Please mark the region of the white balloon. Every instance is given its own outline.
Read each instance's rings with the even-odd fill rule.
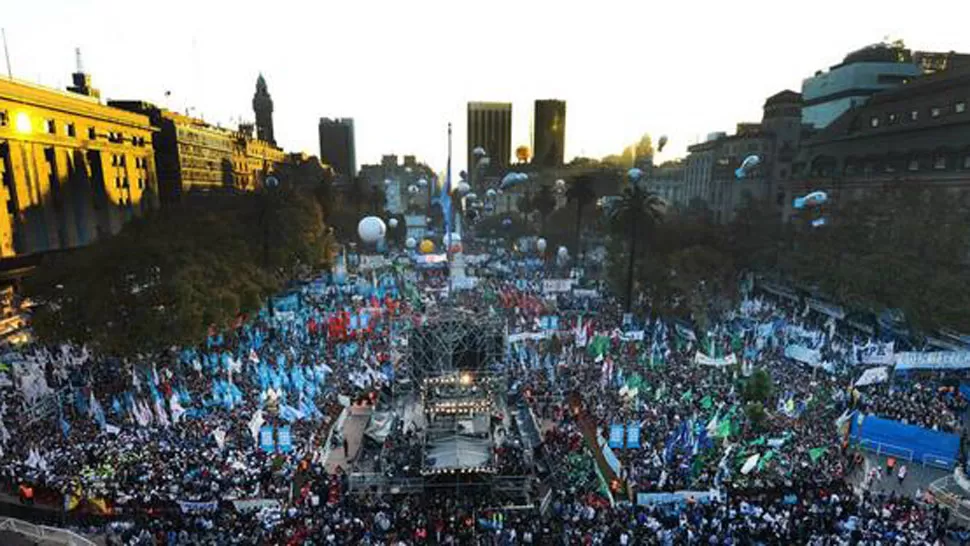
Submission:
[[[417,186],[415,185],[410,185],[408,189],[409,193],[414,194],[418,193],[419,190]]]
[[[491,188],[486,191],[486,196],[490,198],[495,197],[497,194],[496,190]]]
[[[457,190],[460,194],[464,194],[468,193],[471,189],[470,185],[466,182],[460,182],[457,186]]]
[[[394,182],[390,179],[385,179],[384,183],[385,183],[386,186],[392,185],[391,184]]]
[[[558,249],[557,253],[560,258],[564,258],[568,257],[568,251],[567,247],[561,245]]]
[[[547,246],[547,241],[543,238],[539,238],[536,242],[536,247],[539,252],[543,252],[546,250]]]
[[[529,179],[529,175],[526,173],[517,173],[516,176],[517,180],[521,182],[527,181]]]
[[[366,243],[375,243],[384,237],[386,233],[386,226],[383,220],[374,216],[369,216],[362,219],[358,225],[358,234],[361,240]]]
[[[631,180],[639,180],[642,176],[644,172],[640,169],[635,167],[630,169],[627,174]]]
[[[396,218],[390,218],[388,222],[388,226],[391,228],[396,228],[398,225],[398,219]]]
[[[469,193],[466,195],[466,199],[470,200],[468,201],[473,201],[477,199],[478,199],[478,197],[476,193]]]
[[[412,249],[416,247],[417,243],[416,239],[414,237],[410,237],[406,240],[405,244],[407,248]]]
[[[485,156],[486,152],[484,148],[480,146],[473,148],[473,155],[478,156]]]
[[[417,185],[422,188],[427,187],[428,183],[428,181],[426,179],[422,178],[417,181]]]
[[[461,238],[460,234],[456,233],[450,233],[443,236],[442,240],[444,244],[448,245],[461,242]]]
[[[566,183],[565,180],[561,179],[557,179],[555,183],[556,187],[561,188],[565,187]]]

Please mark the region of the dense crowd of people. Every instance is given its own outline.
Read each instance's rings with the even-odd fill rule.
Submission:
[[[11,383],[2,389],[0,478],[10,492],[28,483],[38,499],[70,511],[96,514],[108,544],[731,544],[940,543],[948,528],[948,512],[903,496],[882,496],[852,486],[858,460],[841,427],[854,410],[961,435],[967,402],[947,377],[915,377],[856,387],[858,340],[828,317],[808,313],[797,304],[751,295],[704,333],[685,323],[650,316],[648,307],[627,315],[602,285],[586,282],[581,289],[552,292],[542,283],[553,276],[540,262],[506,256],[500,268],[478,267],[478,285],[470,290],[450,290],[442,273],[404,269],[365,286],[320,279],[278,299],[272,308],[209,337],[196,347],[175,348],[163,355],[126,360],[104,358],[75,346],[35,347],[11,353]],[[502,367],[510,386],[533,410],[542,433],[535,492],[549,492],[547,509],[504,509],[499,498],[444,495],[349,494],[346,469],[327,469],[328,452],[341,448],[340,431],[331,431],[341,409],[360,400],[373,401],[376,392],[404,374],[405,333],[435,307],[452,305],[503,318],[510,342]],[[381,471],[389,475],[418,477],[422,458],[419,433],[397,424],[383,442]],[[591,445],[617,424],[634,429],[640,447],[608,450],[615,458],[605,469]],[[514,428],[496,454],[500,470],[513,474],[533,474]],[[707,492],[675,502],[640,503],[638,493]],[[818,358],[793,358],[792,345]]]

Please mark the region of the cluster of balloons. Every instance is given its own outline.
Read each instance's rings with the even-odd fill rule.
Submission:
[[[760,157],[756,155],[750,155],[743,160],[739,168],[735,170],[735,174],[738,179],[744,179],[761,161]]]

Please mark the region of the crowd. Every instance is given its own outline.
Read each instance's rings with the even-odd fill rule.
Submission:
[[[26,482],[38,491],[38,501],[56,501],[66,510],[98,513],[109,544],[728,544],[939,543],[947,529],[947,512],[903,497],[875,495],[851,488],[856,459],[838,425],[852,409],[949,432],[961,432],[967,402],[959,391],[931,376],[855,388],[857,342],[831,319],[808,314],[797,305],[751,296],[706,332],[644,313],[627,316],[603,288],[594,284],[548,297],[543,270],[532,261],[505,258],[501,268],[479,267],[479,285],[472,290],[449,291],[441,274],[398,270],[394,281],[354,286],[319,280],[277,300],[274,308],[210,336],[199,345],[133,360],[104,359],[76,346],[36,347],[9,356],[13,381],[0,389],[2,400],[0,477],[10,491]],[[354,401],[369,399],[402,372],[402,332],[434,305],[455,305],[504,317],[511,342],[504,365],[510,384],[534,410],[544,435],[537,452],[542,488],[551,498],[543,519],[532,510],[502,510],[491,497],[471,499],[446,495],[348,495],[345,471],[327,472],[327,453],[342,444],[329,434],[339,412]],[[616,450],[614,472],[622,484],[608,483],[581,420],[588,419],[605,438],[613,424],[636,425],[641,448]],[[396,424],[382,444],[382,473],[416,477],[422,459],[417,432]],[[529,473],[530,464],[514,427],[498,453],[499,467],[508,473]],[[636,494],[683,491],[718,492],[701,500],[640,506]],[[582,408],[577,414],[567,400],[578,393]],[[37,417],[22,418],[28,407]]]

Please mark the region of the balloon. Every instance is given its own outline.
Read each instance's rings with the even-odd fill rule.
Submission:
[[[812,207],[819,206],[827,202],[828,197],[826,192],[822,191],[815,191],[808,194],[803,197],[795,198],[793,205],[793,208],[800,209],[807,207]]]
[[[547,246],[547,241],[543,238],[539,238],[536,242],[536,247],[539,252],[543,252],[546,250]]]
[[[473,201],[479,198],[478,197],[476,193],[469,193],[465,196],[467,200]]]
[[[478,164],[478,165],[482,167],[486,167],[490,165],[490,158],[488,157],[483,157],[479,159]]]
[[[386,186],[389,186],[394,182],[390,179],[385,179],[384,183],[385,183]]]
[[[486,155],[486,152],[484,148],[480,146],[476,146],[472,151],[473,155],[481,157]]]
[[[443,243],[447,244],[451,243],[452,244],[462,241],[460,234],[456,233],[449,233],[443,237]]]
[[[563,259],[567,258],[569,253],[567,247],[561,245],[558,249],[557,253],[559,257]]]
[[[409,193],[413,194],[417,194],[419,190],[419,188],[415,185],[410,185],[408,188]]]
[[[737,178],[744,178],[747,174],[749,172],[760,163],[760,157],[756,155],[750,155],[745,158],[742,162],[740,166],[735,172]]]
[[[644,172],[640,169],[635,167],[628,170],[627,174],[630,179],[635,181],[640,179]]]
[[[430,253],[434,251],[435,247],[434,243],[428,239],[424,239],[420,244],[419,248],[420,252],[426,254]]]
[[[390,218],[388,222],[388,226],[391,228],[396,228],[398,225],[398,219],[396,218]]]
[[[410,249],[412,249],[416,247],[417,243],[416,239],[413,237],[408,237],[405,243],[405,246]]]
[[[426,179],[422,178],[417,181],[417,185],[421,188],[424,188],[428,186],[428,182]]]
[[[358,234],[361,240],[366,243],[375,243],[384,237],[386,233],[386,225],[380,218],[373,216],[369,216],[362,219],[358,225]]]
[[[503,226],[507,227],[511,226],[513,222],[512,222],[511,218],[507,218],[503,219]]]
[[[486,191],[486,196],[489,198],[494,198],[497,194],[496,190],[491,188]]]
[[[470,185],[466,182],[461,182],[457,185],[456,190],[461,194],[465,194],[469,192],[471,188],[470,189]]]
[[[662,152],[663,148],[664,148],[668,141],[668,139],[667,135],[663,135],[659,138],[658,143],[657,150],[658,152]]]
[[[815,220],[811,222],[812,227],[820,227],[825,225],[827,220],[823,217]]]
[[[467,172],[463,170],[461,172],[460,170],[459,177],[460,179],[464,180],[468,178]]]
[[[555,184],[557,188],[563,188],[567,185],[566,184],[565,180],[561,179],[557,179],[559,180],[556,180]]]

